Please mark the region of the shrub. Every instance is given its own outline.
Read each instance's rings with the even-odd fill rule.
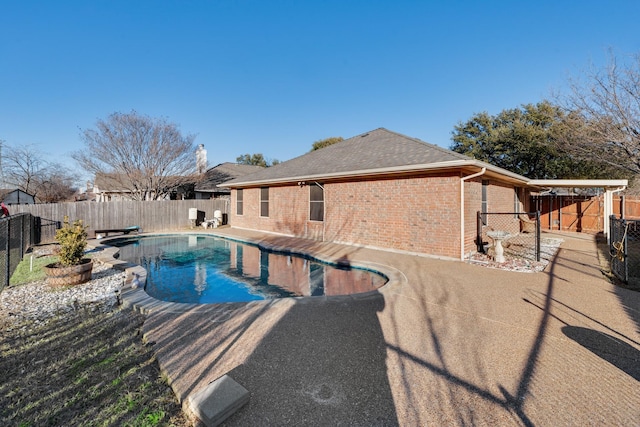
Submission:
[[[67,216],[65,216],[62,228],[56,231],[56,239],[60,245],[59,258],[60,264],[67,266],[76,265],[80,264],[84,255],[84,251],[87,245],[87,228],[81,220],[75,220],[71,225]]]

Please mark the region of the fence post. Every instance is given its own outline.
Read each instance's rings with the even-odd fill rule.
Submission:
[[[623,253],[624,273],[624,279],[625,283],[629,283],[629,266],[627,254],[628,254],[628,235],[626,231],[628,230],[628,224],[625,219],[621,219],[622,225],[623,230],[625,230],[622,240]]]
[[[7,232],[5,242],[5,246],[4,251],[6,255],[5,258],[5,264],[4,279],[3,288],[8,286],[10,277],[10,269],[11,259],[10,252],[11,243],[10,245],[11,235],[11,220],[9,217],[6,221],[7,226],[6,229]]]
[[[37,244],[41,243],[41,217],[37,216],[32,216],[33,232],[33,244]]]
[[[540,216],[540,212],[539,210],[535,212],[536,226],[536,236],[535,243],[536,249],[535,247],[536,253],[536,261],[540,263],[541,241],[541,231]]]
[[[21,230],[20,237],[20,255],[24,254],[25,250],[24,241],[25,241],[24,224],[25,216],[27,215],[20,215],[20,232]]]
[[[480,253],[484,253],[484,246],[482,240],[482,221],[481,212],[477,210],[476,233],[476,239],[477,251]]]

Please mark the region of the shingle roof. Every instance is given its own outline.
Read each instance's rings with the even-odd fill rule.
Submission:
[[[102,173],[98,172],[100,173],[96,173],[94,181],[94,188],[100,191],[105,192],[105,191],[112,192],[129,192],[130,184],[128,188],[123,182],[127,182],[127,178],[124,175],[112,173]]]
[[[219,188],[218,185],[229,180],[258,172],[264,169],[264,168],[260,166],[239,164],[225,162],[207,170],[202,180],[195,186],[195,190],[205,192],[220,191],[227,192],[230,190],[226,188]]]
[[[464,155],[382,128],[359,135],[268,168],[256,173],[230,181],[224,184],[231,186],[257,182],[284,182],[307,177],[329,176],[344,173],[359,171],[375,170],[414,165],[420,165],[452,161],[467,161],[472,159]]]

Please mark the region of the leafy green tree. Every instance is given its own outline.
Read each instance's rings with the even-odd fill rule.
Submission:
[[[274,166],[280,163],[280,161],[276,159],[271,160],[265,159],[262,153],[257,153],[253,154],[244,154],[237,157],[236,160],[237,164],[252,165],[267,167]]]
[[[518,108],[503,111],[494,117],[485,112],[476,115],[469,121],[456,125],[453,134],[451,149],[458,152],[533,179],[578,179],[611,177],[617,173],[609,165],[603,164],[596,159],[590,160],[580,159],[562,149],[561,140],[569,135],[577,124],[574,116],[569,122],[569,115],[561,108],[546,101],[536,104],[528,104]]]
[[[329,146],[342,141],[345,140],[341,137],[331,137],[323,139],[314,142],[310,151],[315,151],[322,148]]]

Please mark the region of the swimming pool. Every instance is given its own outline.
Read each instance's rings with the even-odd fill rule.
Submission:
[[[387,277],[377,272],[346,266],[330,265],[310,258],[264,250],[257,246],[208,235],[181,235],[135,236],[108,240],[107,244],[119,248],[119,259],[140,265],[147,270],[147,280],[145,290],[150,296],[163,301],[186,303],[210,303],[243,302],[287,297],[347,295],[368,292],[378,288],[387,282]]]

